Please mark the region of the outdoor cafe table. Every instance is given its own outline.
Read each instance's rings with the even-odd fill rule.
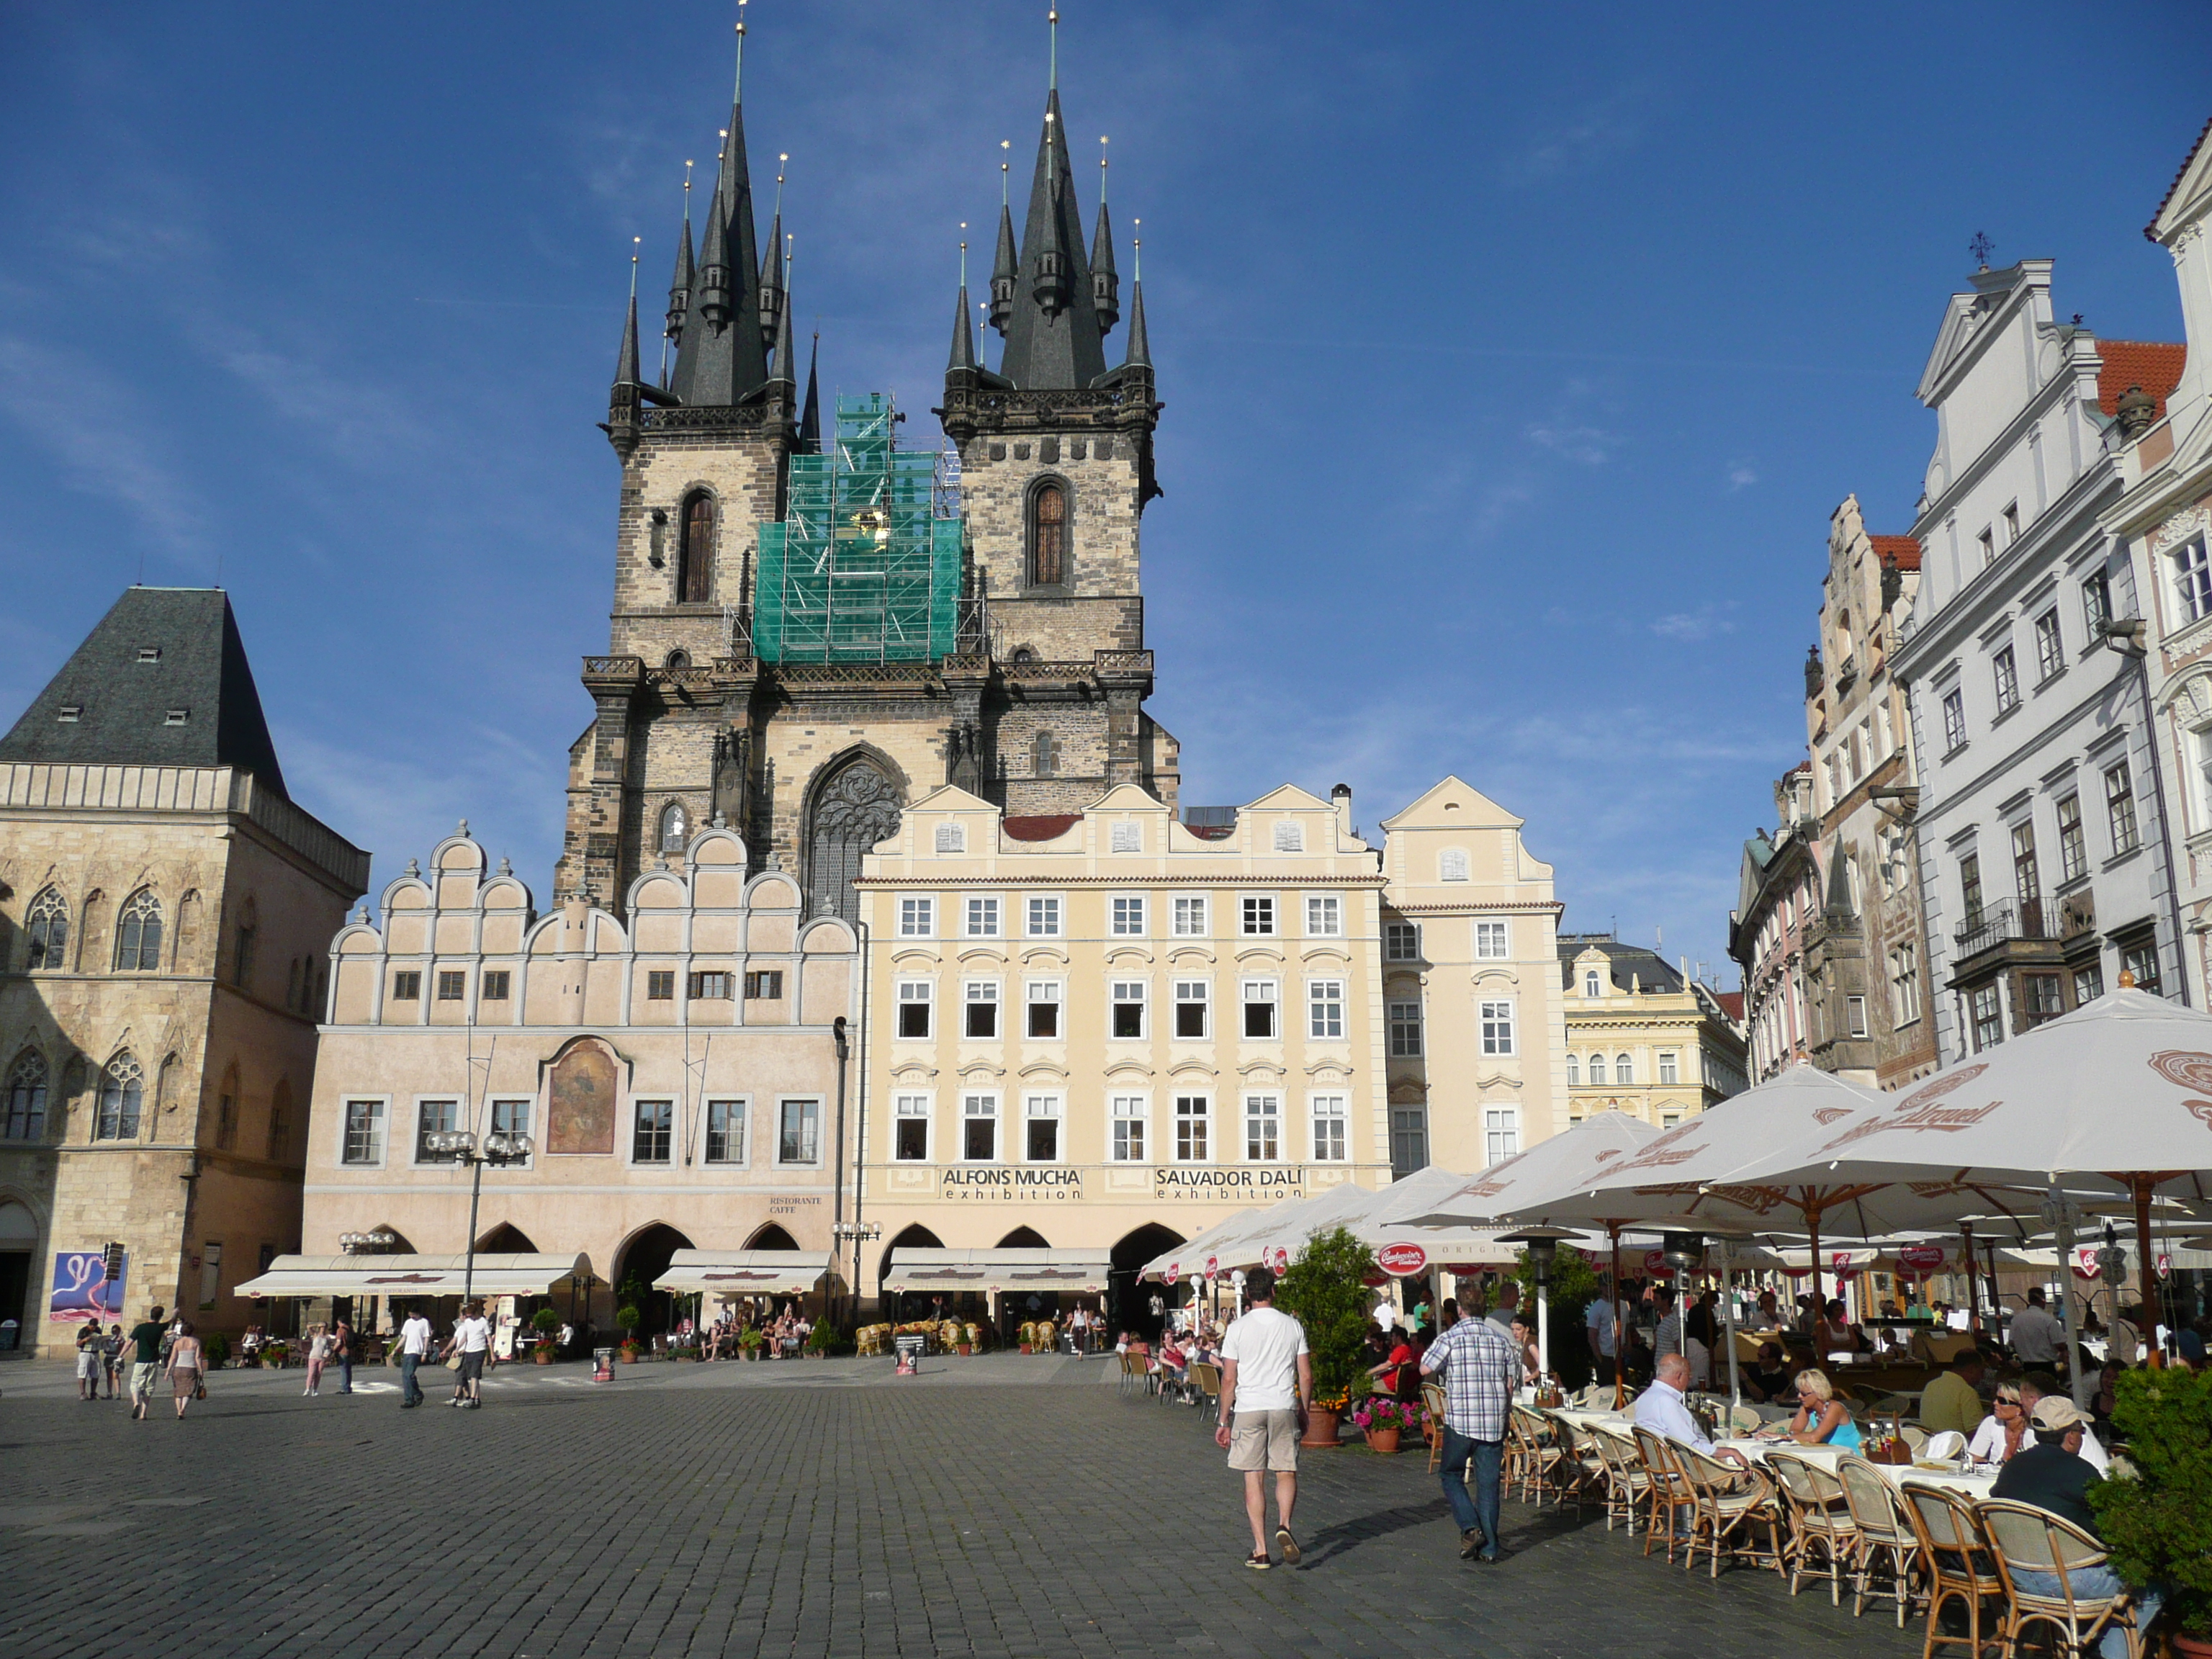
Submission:
[[[1948,1488],[1974,1500],[1989,1497],[1996,1472],[1978,1472],[1956,1468],[1927,1468],[1914,1465],[1875,1464],[1872,1465],[1894,1486],[1909,1480]],[[1764,1463],[1769,1452],[1778,1449],[1789,1449],[1832,1469],[1843,1455],[1842,1449],[1824,1445],[1803,1445],[1766,1439],[1734,1438],[1717,1442],[1717,1447],[1736,1450],[1749,1462]]]

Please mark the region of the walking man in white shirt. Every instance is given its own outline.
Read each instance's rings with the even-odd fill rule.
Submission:
[[[416,1375],[420,1365],[431,1352],[433,1334],[429,1321],[418,1310],[411,1311],[403,1324],[399,1334],[403,1409],[420,1406],[425,1397]]]
[[[2061,1358],[2063,1343],[2063,1328],[2047,1310],[2044,1287],[2035,1286],[2029,1290],[2027,1305],[2012,1318],[2007,1339],[2022,1368],[2055,1365]]]
[[[1245,1565],[1256,1571],[1272,1568],[1266,1532],[1265,1472],[1274,1472],[1278,1521],[1274,1539],[1286,1565],[1297,1565],[1303,1553],[1292,1532],[1297,1448],[1307,1423],[1312,1389],[1311,1362],[1305,1334],[1298,1321],[1273,1308],[1276,1274],[1263,1266],[1248,1273],[1245,1287],[1249,1310],[1231,1325],[1221,1346],[1222,1375],[1217,1444],[1229,1451],[1228,1466],[1244,1475],[1245,1504],[1255,1547]]]

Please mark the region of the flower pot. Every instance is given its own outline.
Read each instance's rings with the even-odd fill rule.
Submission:
[[[972,1346],[965,1341],[957,1345],[957,1353],[963,1358],[971,1355],[973,1351]]]
[[[1306,1431],[1300,1443],[1302,1447],[1309,1449],[1332,1449],[1339,1443],[1339,1411],[1310,1407]]]
[[[1033,1344],[1025,1341],[1019,1344],[1019,1352],[1024,1355],[1030,1354],[1033,1351]]]
[[[2195,1638],[2174,1632],[2169,1637],[2172,1650],[2178,1659],[2212,1659],[2212,1638]]]
[[[1366,1439],[1370,1449],[1380,1455],[1394,1455],[1398,1451],[1401,1431],[1399,1428],[1370,1428],[1366,1432]]]
[[[552,1364],[555,1357],[553,1352],[550,1347],[541,1346],[535,1350],[533,1356],[533,1363],[542,1365],[549,1365]]]
[[[620,1361],[626,1364],[638,1363],[638,1352],[634,1348],[625,1346],[620,1350]]]

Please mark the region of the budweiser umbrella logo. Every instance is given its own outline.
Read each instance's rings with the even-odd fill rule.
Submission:
[[[1421,1246],[1408,1242],[1385,1245],[1376,1255],[1377,1263],[1386,1273],[1396,1277],[1407,1277],[1420,1273],[1427,1265],[1426,1252]]]
[[[2186,1089],[2212,1093],[2212,1054],[2190,1051],[2163,1051],[2151,1057],[2148,1063],[2152,1068],[2171,1081]]]

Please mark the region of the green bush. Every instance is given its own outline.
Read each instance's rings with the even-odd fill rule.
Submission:
[[[219,1369],[226,1365],[230,1356],[230,1347],[227,1338],[220,1334],[211,1334],[204,1340],[203,1346],[209,1369]]]
[[[1378,1271],[1372,1252],[1346,1228],[1340,1226],[1311,1237],[1279,1280],[1276,1304],[1301,1322],[1310,1352],[1315,1403],[1325,1409],[1342,1409],[1365,1368],[1363,1363],[1371,1297],[1365,1281]]]
[[[2167,1606],[2182,1633],[2199,1638],[2212,1638],[2212,1375],[2176,1368],[2129,1371],[2119,1378],[2112,1422],[2127,1447],[2126,1465],[2134,1471],[2093,1484],[2087,1494],[2117,1570],[2129,1585],[2163,1584],[2168,1590]]]
[[[560,1316],[552,1308],[542,1308],[533,1315],[531,1322],[533,1328],[542,1335],[550,1336],[556,1332],[561,1323]]]
[[[641,1322],[641,1312],[635,1305],[624,1305],[617,1310],[617,1323],[623,1330],[625,1340],[634,1340],[637,1328]]]

